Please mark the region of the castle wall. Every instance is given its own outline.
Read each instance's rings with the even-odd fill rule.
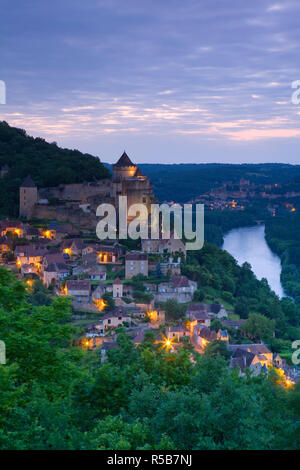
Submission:
[[[63,206],[56,206],[42,205],[36,204],[32,211],[32,218],[47,219],[56,220],[59,222],[68,222],[72,223],[76,226],[86,228],[96,229],[97,219],[94,213],[84,213],[80,208],[76,208]]]
[[[88,197],[99,195],[110,196],[112,191],[112,184],[110,179],[106,179],[104,180],[100,180],[96,182],[91,182],[80,184],[75,184],[59,185],[58,187],[54,187],[44,188],[39,191],[39,195],[40,199],[47,198],[56,198],[62,200],[86,201]]]

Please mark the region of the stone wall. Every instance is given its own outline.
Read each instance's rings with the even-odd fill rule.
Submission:
[[[79,184],[72,184],[60,185],[57,187],[53,187],[43,188],[39,190],[39,196],[41,199],[46,198],[56,198],[61,200],[86,201],[89,197],[94,196],[100,195],[100,194],[104,197],[110,197],[112,190],[112,184],[110,179],[106,179],[95,182],[90,182]]]
[[[47,219],[56,220],[59,222],[68,222],[73,224],[78,227],[96,229],[97,221],[95,214],[91,213],[85,213],[79,208],[70,207],[62,206],[52,206],[48,205],[36,204],[33,209],[32,214],[32,218]]]

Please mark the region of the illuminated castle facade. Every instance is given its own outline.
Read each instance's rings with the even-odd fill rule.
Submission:
[[[19,191],[20,201],[20,208],[19,215],[28,219],[35,218],[56,218],[57,220],[68,221],[72,220],[77,224],[86,219],[94,217],[98,205],[102,203],[111,203],[118,209],[119,196],[127,196],[127,201],[128,207],[133,204],[140,203],[145,204],[149,211],[151,203],[155,202],[152,185],[150,179],[142,173],[138,166],[134,164],[125,152],[113,166],[113,176],[112,180],[108,179],[78,184],[70,184],[60,185],[56,187],[38,189],[31,178],[27,177],[22,184]],[[52,199],[57,199],[60,205],[54,206],[48,202]]]

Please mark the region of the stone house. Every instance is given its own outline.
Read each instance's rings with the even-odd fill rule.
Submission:
[[[28,226],[30,227],[26,227],[25,236],[25,237],[27,240],[31,240],[36,239],[40,237],[40,232],[38,228],[32,227]]]
[[[114,281],[113,284],[113,298],[119,298],[123,297],[123,285],[118,276]]]
[[[186,315],[189,320],[191,331],[193,332],[194,327],[198,325],[209,328],[211,323],[211,320],[208,314],[206,309],[205,304],[192,304],[188,306],[187,310]]]
[[[91,253],[83,254],[82,257],[82,265],[85,266],[92,267],[96,265],[97,265],[98,261],[97,253],[93,252]],[[105,268],[104,265],[103,268]]]
[[[228,347],[231,352],[233,357],[235,357],[235,354],[237,350],[244,351],[251,353],[256,356],[256,361],[260,361],[262,365],[271,366],[273,363],[273,353],[262,343],[258,343],[260,344],[245,344],[229,345]],[[241,354],[240,351],[239,354]]]
[[[119,252],[118,248],[114,246],[104,245],[98,245],[97,248],[96,252],[97,252],[98,263],[107,263],[112,264],[118,262],[118,258]]]
[[[159,254],[168,253],[172,254],[175,253],[181,253],[185,258],[186,254],[186,248],[184,244],[181,239],[177,239],[173,237],[174,233],[171,233],[170,239],[142,239],[141,243],[142,247],[142,251],[146,253],[161,253]]]
[[[5,237],[1,237],[0,240],[0,253],[3,253],[11,251],[10,245],[8,239]]]
[[[65,266],[65,260],[63,256],[60,252],[55,252],[57,253],[46,253],[43,258],[42,265],[42,271],[44,270],[51,264],[57,263],[58,264],[64,264]]]
[[[12,234],[18,237],[19,238],[23,238],[25,234],[25,228],[23,223],[19,221],[13,221],[6,219],[1,221],[0,222],[0,234],[2,237],[7,236],[8,233]]]
[[[122,326],[126,323],[127,324],[131,324],[131,319],[130,315],[126,313],[124,309],[120,308],[116,308],[116,309],[102,316],[99,322],[93,324],[88,327],[88,332],[93,331],[100,335],[104,335],[106,331],[110,329],[114,329]]]
[[[106,280],[106,270],[105,266],[98,266],[97,265],[93,267],[88,269],[88,273],[91,281],[102,281]]]
[[[233,352],[232,357],[230,363],[231,367],[238,368],[240,371],[240,375],[244,375],[247,368],[251,370],[254,375],[257,375],[263,371],[267,372],[267,368],[270,364],[267,356],[258,352],[254,352],[255,348],[251,351],[243,348],[236,348]]]
[[[43,261],[44,256],[49,252],[46,247],[41,246],[37,244],[30,244],[32,245],[17,246],[15,250],[15,255],[17,259],[17,267],[21,267],[26,264],[27,265],[33,265],[39,270]]]
[[[69,276],[70,273],[67,265],[63,263],[58,263],[54,262],[52,263],[47,265],[43,272],[43,283],[48,287],[50,287],[48,286],[57,282],[62,282],[65,278]]]
[[[216,332],[200,324],[201,325],[197,325],[193,328],[193,332],[192,339],[195,346],[201,349],[204,349],[207,345],[210,342],[218,339],[218,336]]]
[[[178,323],[178,325],[174,326],[170,326],[166,328],[166,336],[168,340],[176,339],[179,343],[183,336],[184,337],[190,337],[190,332],[189,330],[183,322]]]
[[[180,303],[184,303],[191,302],[195,291],[197,288],[197,283],[188,279],[187,277],[183,276],[178,276],[176,275],[171,278],[170,282],[166,282],[158,284],[157,288],[157,292],[155,295],[155,300],[158,302],[164,302],[170,299],[175,299]]]
[[[74,256],[81,256],[84,245],[83,240],[79,238],[75,238],[73,239],[69,239],[63,240],[62,244],[61,245],[61,249],[63,252],[71,257]]]
[[[125,279],[129,279],[139,274],[141,274],[145,276],[148,276],[148,255],[143,253],[135,252],[130,252],[132,253],[127,253],[125,257]]]
[[[91,285],[89,280],[70,280],[66,281],[66,294],[70,296],[74,297],[74,300],[79,303],[85,303],[89,302],[91,291]]]

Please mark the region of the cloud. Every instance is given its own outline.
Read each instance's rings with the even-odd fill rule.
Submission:
[[[70,112],[75,112],[84,110],[88,110],[95,109],[95,106],[77,106],[79,107],[63,108],[62,107],[62,111],[67,113]]]
[[[267,12],[276,12],[284,10],[286,7],[286,5],[278,3],[276,4],[274,4],[267,8]]]
[[[156,93],[159,95],[169,95],[174,93],[174,91],[172,90],[167,90],[163,91]]]
[[[285,144],[284,155],[291,155],[292,139],[298,138],[299,116],[290,102],[292,80],[298,78],[298,48],[300,37],[295,1],[268,1],[254,0],[250,2],[202,0],[173,1],[171,10],[168,3],[157,0],[106,0],[66,1],[53,0],[48,6],[30,3],[30,10],[25,3],[19,6],[17,16],[11,7],[2,11],[2,32],[5,39],[0,45],[3,79],[7,84],[7,105],[0,107],[1,117],[33,134],[60,141],[62,146],[77,141],[80,148],[88,142],[92,142],[90,150],[96,153],[110,135],[112,144],[120,139],[136,139],[144,153],[143,139],[151,135],[151,142],[159,147],[162,141],[166,147],[154,153],[162,159],[168,154],[171,136],[178,142],[178,152],[186,153],[187,142],[191,151],[198,155],[200,143],[207,141],[230,145],[232,151],[239,141],[256,142],[259,150],[261,141],[277,142],[280,135]],[[211,147],[211,155],[223,156],[223,147]],[[293,150],[295,157],[299,159],[299,150]],[[13,31],[10,26],[13,20],[15,27]],[[23,50],[31,51],[24,56]],[[271,148],[277,150],[277,143]]]

